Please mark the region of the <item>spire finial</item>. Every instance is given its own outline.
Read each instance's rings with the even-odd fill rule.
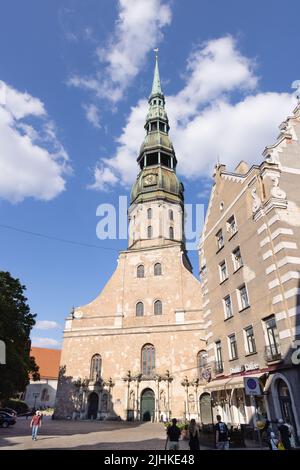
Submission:
[[[158,64],[158,53],[159,49],[157,48],[153,49],[153,50],[155,53],[155,65],[154,76],[153,81],[151,94],[150,96],[158,94],[162,95],[163,94],[162,92],[160,80]]]

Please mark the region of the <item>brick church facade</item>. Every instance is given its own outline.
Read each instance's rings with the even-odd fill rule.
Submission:
[[[201,285],[194,276],[185,248],[184,225],[184,189],[176,174],[177,159],[169,135],[169,123],[165,108],[165,99],[161,87],[157,59],[145,127],[146,135],[137,160],[139,172],[131,193],[131,202],[128,213],[129,233],[128,249],[120,253],[116,270],[98,297],[89,304],[76,308],[66,320],[61,361],[61,370],[57,394],[55,416],[59,418],[68,417],[103,419],[117,417],[130,420],[165,420],[173,417],[190,419],[199,417],[200,382],[197,374],[199,354],[205,347],[205,334],[201,300]]]

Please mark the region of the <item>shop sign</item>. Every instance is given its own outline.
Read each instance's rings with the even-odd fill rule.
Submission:
[[[231,374],[235,374],[248,371],[255,370],[259,369],[259,364],[252,362],[250,363],[246,363],[245,365],[237,366],[229,369]]]

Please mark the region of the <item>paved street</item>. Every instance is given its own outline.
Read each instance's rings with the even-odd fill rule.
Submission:
[[[38,440],[36,442],[32,441],[29,427],[31,419],[19,418],[15,426],[7,429],[0,428],[0,446],[1,450],[6,449],[14,450],[29,449],[70,449],[87,450],[91,449],[114,450],[163,450],[165,447],[165,430],[163,424],[159,423],[137,423],[90,421],[62,421],[52,420],[48,417],[44,417]],[[180,441],[180,448],[184,450],[188,449],[188,445],[187,441]]]

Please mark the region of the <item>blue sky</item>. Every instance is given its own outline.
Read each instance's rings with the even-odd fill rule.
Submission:
[[[296,104],[290,84],[300,77],[298,56],[300,4],[296,1],[282,2],[271,0],[249,2],[205,0],[103,0],[25,1],[10,0],[1,3],[0,62],[0,269],[9,271],[26,285],[29,303],[39,322],[32,335],[35,345],[59,347],[64,319],[72,307],[89,302],[99,293],[116,266],[118,250],[126,247],[126,240],[100,240],[96,238],[97,206],[103,203],[117,204],[119,195],[127,195],[137,170],[135,160],[144,135],[143,126],[152,79],[154,60],[153,48],[158,46],[161,78],[171,127],[171,135],[179,161],[178,172],[185,185],[187,203],[207,204],[212,170],[218,158],[232,170],[242,158],[251,164],[260,162],[263,147],[274,142],[280,123]],[[57,241],[3,227],[14,227],[27,231],[96,246],[88,247]],[[197,274],[197,252],[191,252],[191,258]]]

